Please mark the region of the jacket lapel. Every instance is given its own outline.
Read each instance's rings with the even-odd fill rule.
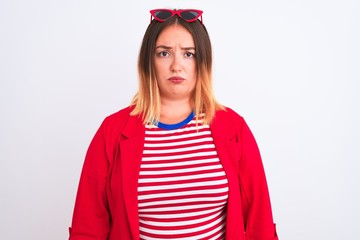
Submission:
[[[230,145],[238,140],[237,137],[236,128],[233,123],[230,119],[225,111],[217,111],[215,117],[210,126],[211,131],[218,154],[222,164],[226,172],[234,171],[234,166],[230,162],[230,156],[234,153],[230,152],[230,148],[231,149]]]
[[[212,122],[210,126],[215,146],[221,163],[223,167],[227,177],[229,190],[228,203],[228,210],[233,209],[233,205],[238,203],[234,200],[239,188],[237,179],[238,159],[234,159],[234,156],[236,156],[236,150],[235,146],[238,139],[236,128],[233,123],[230,119],[228,114],[224,111],[217,111],[215,119]],[[226,238],[227,239],[235,239],[234,237],[238,228],[231,219],[236,219],[237,212],[227,211]]]
[[[141,119],[133,116],[130,116],[127,123],[124,127],[122,134],[122,138],[120,141],[120,148],[122,171],[122,185],[127,214],[130,226],[131,231],[134,239],[139,239],[139,235],[138,202],[138,192],[137,188],[138,184],[138,179],[140,168],[144,144],[145,130],[144,126],[142,123]]]

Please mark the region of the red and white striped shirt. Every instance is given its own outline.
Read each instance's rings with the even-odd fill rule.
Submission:
[[[228,194],[228,184],[226,176],[217,154],[209,126],[200,124],[196,128],[195,119],[190,119],[191,121],[180,127],[172,130],[164,129],[150,125],[146,125],[144,149],[139,178],[138,195],[139,206],[140,238],[144,240],[159,240],[170,239],[174,240],[215,239],[224,239],[225,235],[226,209]]]

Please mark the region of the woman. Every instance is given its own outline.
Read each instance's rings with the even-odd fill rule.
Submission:
[[[158,9],[150,11],[153,18],[144,36],[138,61],[139,80],[139,89],[130,106],[106,118],[95,135],[89,147],[84,164],[75,205],[70,239],[76,240],[96,239],[101,240],[160,239],[227,239],[233,240],[242,239],[263,240],[278,239],[273,222],[267,185],[259,152],[254,138],[243,118],[232,110],[219,104],[213,96],[211,81],[212,59],[210,39],[201,18],[202,10],[178,10]]]

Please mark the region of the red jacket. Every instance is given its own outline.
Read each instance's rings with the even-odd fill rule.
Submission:
[[[106,118],[95,135],[88,149],[83,167],[76,199],[70,236],[70,240],[139,240],[138,198],[137,189],[139,172],[144,144],[145,130],[142,120],[134,116],[130,116],[131,108],[128,107]],[[215,117],[210,126],[217,152],[226,174],[229,185],[229,190],[226,229],[226,240],[278,240],[273,220],[269,196],[265,175],[259,151],[254,138],[244,119],[232,110],[228,109],[217,111]]]

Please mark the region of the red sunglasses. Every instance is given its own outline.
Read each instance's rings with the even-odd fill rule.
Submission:
[[[176,14],[177,15],[183,19],[188,22],[193,22],[197,20],[200,16],[200,20],[202,23],[202,15],[203,11],[194,9],[173,9],[175,10],[169,9],[152,9],[154,10],[150,10],[151,16],[151,22],[154,19],[160,22],[164,22],[165,21]]]

